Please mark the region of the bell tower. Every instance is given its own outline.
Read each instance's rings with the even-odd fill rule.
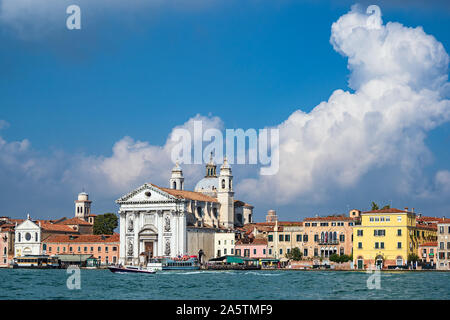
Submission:
[[[227,228],[234,228],[234,195],[232,183],[233,178],[232,174],[231,167],[228,163],[227,159],[225,156],[223,164],[220,169],[220,174],[218,178],[218,190],[217,197],[220,204],[219,223],[223,226]]]
[[[179,164],[177,160],[175,167],[172,170],[172,174],[170,179],[169,182],[169,188],[177,190],[184,190],[184,179],[181,167],[180,168]]]
[[[79,218],[83,220],[88,221],[88,216],[91,212],[90,209],[92,201],[89,200],[89,195],[85,192],[83,192],[78,194],[78,200],[75,201],[75,217]]]

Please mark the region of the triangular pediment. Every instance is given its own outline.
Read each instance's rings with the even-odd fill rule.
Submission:
[[[28,219],[22,222],[22,223],[18,225],[16,229],[19,230],[35,229],[39,229],[39,226],[35,223],[32,221]]]
[[[150,202],[173,201],[177,199],[177,198],[160,189],[156,186],[152,184],[145,184],[116,200],[116,203],[120,204],[129,203],[140,203],[144,202],[146,203]]]

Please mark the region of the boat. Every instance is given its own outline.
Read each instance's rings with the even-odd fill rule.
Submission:
[[[181,257],[156,257],[148,259],[147,268],[153,268],[157,270],[200,270],[200,265],[197,256],[190,256],[186,255]]]
[[[60,260],[56,257],[50,257],[46,255],[28,255],[21,257],[15,257],[12,264],[13,268],[30,268],[43,269],[60,268]]]
[[[134,266],[109,266],[108,268],[111,272],[116,273],[143,273],[152,274],[156,273],[156,270],[152,268],[145,268]]]

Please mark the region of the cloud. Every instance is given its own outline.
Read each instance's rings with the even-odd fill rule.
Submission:
[[[187,129],[194,138],[193,127],[194,121],[202,121],[203,129],[214,128],[223,128],[223,123],[218,117],[206,117],[198,115],[193,117],[183,124],[174,128],[163,146],[152,145],[148,142],[142,141],[136,141],[130,137],[125,137],[117,142],[113,147],[111,157],[97,156],[86,156],[80,157],[72,167],[64,172],[63,179],[63,183],[74,183],[82,181],[90,190],[94,190],[103,194],[117,194],[124,193],[146,182],[151,182],[162,186],[166,186],[170,177],[170,171],[174,165],[171,159],[171,155],[172,149],[176,142],[170,139],[175,129],[182,128]],[[203,166],[183,166],[184,173],[193,182],[192,177],[200,177],[201,172],[203,172]]]
[[[394,167],[399,174],[395,180],[388,176],[380,176],[386,183],[395,185],[396,192],[403,195],[416,191],[417,184],[416,178],[421,175],[422,168],[431,162],[431,154],[424,142],[427,132],[450,120],[450,101],[444,97],[448,94],[448,68],[449,58],[442,45],[432,36],[425,33],[421,27],[412,28],[393,22],[383,24],[380,9],[375,6],[373,14],[362,12],[358,6],[353,6],[351,11],[341,17],[332,25],[330,41],[334,49],[348,59],[349,85],[355,92],[335,90],[327,100],[321,103],[308,113],[298,110],[277,127],[280,131],[280,169],[277,175],[243,180],[237,187],[254,201],[263,202],[267,199],[276,199],[277,203],[290,203],[307,199],[311,202],[322,202],[335,193],[336,188],[345,189],[355,188],[370,171]]]

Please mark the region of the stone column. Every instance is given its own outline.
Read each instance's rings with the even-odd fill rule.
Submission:
[[[120,224],[120,236],[119,257],[119,263],[123,264],[124,265],[125,264],[126,254],[126,212],[124,211],[119,210]]]
[[[139,232],[140,228],[139,217],[139,211],[135,211],[131,214],[133,214],[133,219],[134,223],[133,224],[134,228],[133,233],[134,231],[133,250],[133,264],[135,265],[139,264],[139,253],[140,255],[139,248]]]
[[[163,235],[163,223],[164,225],[163,216],[163,211],[161,210],[157,210],[157,218],[158,238],[158,254],[159,256],[163,256],[164,254],[164,244],[165,246]]]

